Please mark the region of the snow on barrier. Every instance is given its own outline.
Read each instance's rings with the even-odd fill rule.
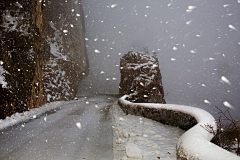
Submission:
[[[188,106],[171,104],[165,104],[143,103],[132,103],[124,99],[128,96],[122,96],[118,101],[119,105],[126,114],[131,114],[144,117],[149,118],[156,121],[173,126],[176,126],[182,129],[187,130],[179,139],[177,145],[177,159],[180,160],[240,160],[240,157],[210,142],[214,135],[210,133],[203,127],[207,125],[212,125],[214,130],[216,130],[216,126],[214,117],[206,111],[198,108]]]

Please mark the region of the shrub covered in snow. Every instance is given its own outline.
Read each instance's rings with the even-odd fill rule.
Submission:
[[[227,150],[237,154],[238,155],[240,155],[240,119],[233,119],[229,111],[229,107],[226,111],[223,111],[216,106],[216,108],[220,111],[219,113],[220,115],[216,121],[217,126],[217,130],[215,130],[214,131],[213,126],[209,125],[201,126],[205,129],[210,133],[214,135],[214,136],[211,142]],[[223,123],[223,121],[227,121],[227,124]]]
[[[159,67],[158,61],[156,57],[152,56],[146,51],[142,52],[137,52],[131,51],[122,57],[120,64],[121,79],[120,83],[119,90],[120,95],[130,95],[128,99],[132,102],[141,103],[141,102],[150,103],[166,103],[164,97],[164,92],[162,84],[162,79]]]

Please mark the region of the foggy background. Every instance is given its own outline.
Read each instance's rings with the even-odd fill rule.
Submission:
[[[167,103],[181,104],[200,107],[208,111],[218,118],[214,105],[224,110],[228,107],[235,108],[231,112],[235,118],[240,116],[240,26],[240,1],[234,0],[170,0],[163,1],[159,0],[82,0],[85,17],[87,51],[90,63],[90,74],[84,81],[80,83],[79,94],[82,95],[89,93],[118,93],[118,88],[120,80],[120,73],[119,68],[120,58],[129,51],[134,50],[143,50],[144,46],[148,48],[149,52],[155,51],[158,56],[165,94],[165,98]]]

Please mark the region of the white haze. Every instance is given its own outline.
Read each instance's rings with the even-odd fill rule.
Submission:
[[[141,50],[146,46],[150,52],[155,51],[158,55],[163,81],[164,88],[167,103],[172,103],[197,106],[211,112],[216,118],[217,110],[214,106],[217,106],[224,110],[229,108],[222,104],[226,101],[237,109],[231,112],[235,117],[240,115],[240,47],[239,38],[240,14],[239,16],[240,5],[237,0],[195,0],[191,1],[187,0],[170,1],[146,0],[82,0],[84,9],[86,28],[86,41],[90,65],[90,74],[81,84],[79,93],[83,94],[86,92],[109,93],[118,93],[118,87],[120,80],[119,63],[122,56],[131,50]]]

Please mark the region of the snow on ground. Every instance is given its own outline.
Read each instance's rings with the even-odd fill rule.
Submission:
[[[114,159],[117,160],[121,159],[124,160],[130,159],[133,160],[139,158],[145,160],[151,160],[166,159],[170,160],[172,159],[176,160],[176,144],[179,138],[184,132],[184,131],[178,128],[162,124],[149,119],[138,116],[128,115],[125,114],[116,103],[114,103],[111,110],[113,123],[113,134],[114,138],[113,145],[113,149]],[[35,119],[40,115],[48,111],[56,109],[65,102],[53,102],[45,105],[39,108],[34,109],[21,113],[16,113],[10,117],[0,121],[0,130],[26,120],[31,119]],[[86,100],[86,104],[90,102],[92,100]],[[95,107],[98,108],[97,104]]]
[[[214,118],[211,114],[206,111],[199,108],[192,107],[188,106],[172,104],[165,104],[143,103],[132,103],[125,100],[123,100],[127,97],[125,96],[119,99],[124,105],[128,105],[145,107],[151,109],[151,108],[160,109],[166,109],[184,113],[190,115],[196,119],[198,123],[198,124],[194,126],[184,133],[179,139],[177,143],[178,151],[178,156],[182,157],[182,159],[188,159],[211,160],[215,159],[220,160],[240,160],[240,158],[234,154],[233,154],[222,148],[209,142],[213,138],[213,134],[203,127],[208,125],[213,127],[213,130],[216,130],[216,124]],[[169,142],[165,142],[166,145]]]
[[[184,132],[184,131],[176,127],[161,124],[161,123],[145,118],[139,116],[127,115],[123,112],[116,102],[112,107],[110,112],[112,113],[113,129],[113,133],[114,137],[113,144],[114,159],[117,160],[138,159],[136,158],[142,157],[139,159],[146,160],[156,160],[161,159],[176,160],[176,145],[179,138]]]
[[[26,111],[22,113],[16,113],[12,115],[10,116],[12,117],[6,117],[4,120],[0,119],[0,130],[1,130],[8,127],[16,124],[20,122],[26,121],[30,119],[34,119],[38,116],[48,111],[53,110],[59,107],[60,104],[65,103],[63,102],[57,101],[59,102],[54,102],[46,104],[39,108],[31,109],[30,111]]]
[[[31,111],[26,111],[22,113],[16,113],[10,116],[11,117],[7,117],[4,119],[0,119],[0,130],[1,130],[10,126],[12,126],[19,123],[20,122],[26,121],[30,119],[34,119],[38,117],[40,115],[48,111],[54,110],[64,103],[68,103],[70,101],[58,101],[54,102],[48,103],[39,108],[35,108],[30,110]],[[86,104],[89,104],[91,102],[93,102],[98,101],[96,102],[107,101],[101,97],[97,97],[91,98],[84,97],[80,98],[84,101],[86,101]],[[95,107],[98,108],[98,106],[96,103]],[[111,100],[111,98],[107,98],[107,100]]]

